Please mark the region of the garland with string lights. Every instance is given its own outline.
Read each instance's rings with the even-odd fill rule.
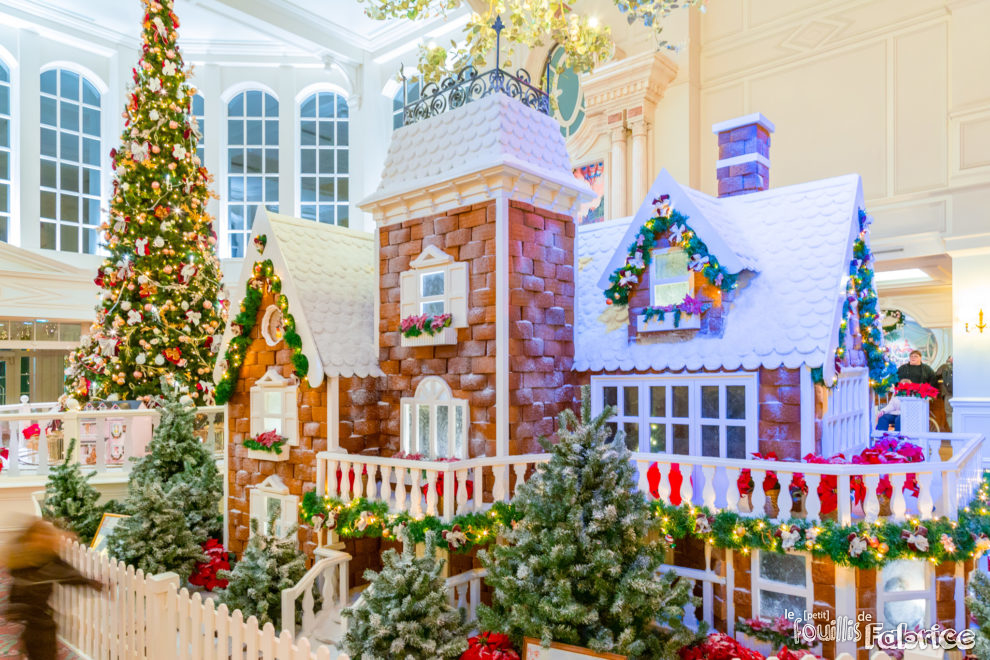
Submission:
[[[336,498],[326,497],[321,500],[315,491],[307,491],[299,506],[301,520],[315,528],[332,530],[342,538],[375,538],[396,539],[399,526],[408,528],[414,543],[424,542],[427,530],[437,531],[437,548],[466,553],[477,546],[484,546],[496,539],[503,528],[518,521],[521,517],[511,503],[496,503],[486,512],[469,513],[456,516],[448,523],[442,522],[438,517],[428,515],[417,519],[407,512],[390,514],[386,503],[379,501],[370,501],[362,497],[345,502]]]
[[[688,266],[691,270],[702,273],[711,284],[727,292],[736,287],[736,276],[728,272],[709,251],[705,244],[687,224],[688,218],[671,207],[668,195],[662,195],[654,200],[656,215],[648,220],[640,229],[634,242],[629,246],[626,263],[615,270],[609,277],[611,284],[604,292],[608,305],[627,305],[633,288],[647,270],[652,260],[652,252],[665,233],[670,232],[668,240],[671,246],[683,249],[690,258]]]
[[[275,273],[271,259],[254,263],[252,278],[247,283],[245,295],[240,305],[240,311],[231,324],[232,335],[225,354],[223,375],[216,387],[216,401],[219,406],[226,403],[232,395],[248,348],[252,341],[250,335],[256,323],[266,288],[275,295],[276,303],[281,311],[284,325],[284,341],[292,350],[292,363],[296,374],[301,379],[305,378],[309,368],[308,359],[302,351],[302,340],[296,330],[294,318],[289,312],[289,305],[287,297],[281,293],[281,280]]]
[[[651,503],[667,544],[676,545],[678,540],[691,537],[724,549],[738,550],[745,554],[755,550],[783,553],[790,551],[808,551],[814,556],[828,558],[836,564],[863,569],[879,568],[898,559],[927,560],[936,565],[949,561],[964,561],[981,555],[990,550],[990,477],[985,477],[976,500],[960,512],[956,522],[944,517],[926,520],[910,517],[904,522],[878,521],[871,523],[861,521],[850,525],[841,525],[832,520],[813,522],[793,518],[786,522],[774,522],[764,517],[748,517],[729,511],[713,512],[706,507],[668,505],[658,500]]]

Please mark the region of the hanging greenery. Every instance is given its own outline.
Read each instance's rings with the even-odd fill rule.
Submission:
[[[436,82],[468,63],[483,69],[486,58],[497,42],[491,26],[497,16],[502,15],[505,27],[501,38],[530,49],[556,43],[564,49],[565,56],[561,63],[561,71],[568,66],[581,73],[590,72],[595,66],[611,57],[614,46],[609,25],[600,25],[596,17],[557,0],[484,0],[484,10],[471,15],[465,28],[465,41],[460,45],[452,40],[449,49],[432,43],[420,46],[419,75],[427,82]],[[663,20],[675,9],[701,5],[702,12],[708,0],[613,0],[616,7],[626,15],[628,23],[640,23],[652,31],[660,47],[676,50],[675,46],[662,38]],[[359,0],[367,4],[366,15],[377,20],[405,19],[412,20],[442,17],[461,6],[462,0]],[[502,64],[507,68],[511,66],[511,61],[503,55]]]
[[[302,351],[302,340],[297,332],[294,319],[288,310],[288,298],[281,293],[281,280],[275,272],[271,259],[254,263],[253,276],[247,283],[245,295],[240,305],[240,311],[231,324],[233,336],[230,341],[224,359],[225,369],[222,377],[216,388],[216,400],[219,405],[226,403],[232,395],[248,348],[251,343],[250,335],[257,321],[258,315],[266,289],[275,295],[277,304],[283,315],[284,329],[284,341],[293,350],[292,359],[294,371],[300,379],[305,378],[309,368],[308,359]]]
[[[711,284],[725,291],[735,289],[737,276],[728,272],[709,251],[705,244],[687,224],[688,218],[671,207],[668,194],[655,199],[656,214],[641,227],[634,242],[629,246],[626,263],[615,270],[608,278],[612,285],[605,290],[606,303],[612,305],[627,305],[633,289],[647,271],[652,259],[652,252],[662,238],[666,238],[672,247],[678,247],[684,250],[689,258],[688,268],[704,275]],[[652,313],[662,319],[658,309]],[[693,311],[681,310],[690,313],[699,313],[704,310]]]

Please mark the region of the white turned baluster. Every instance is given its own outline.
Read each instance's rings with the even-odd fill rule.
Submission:
[[[437,516],[437,491],[436,487],[437,477],[437,472],[433,470],[427,470],[426,506],[426,514],[432,516]]]
[[[805,478],[808,487],[808,491],[805,497],[805,502],[806,520],[812,522],[816,522],[820,519],[821,505],[821,500],[817,492],[823,475],[817,474],[806,474]]]
[[[952,470],[948,470],[942,473],[942,496],[939,500],[943,503],[941,509],[940,514],[954,520],[957,518],[958,510],[958,492],[957,494],[958,482],[957,473]]]
[[[458,514],[465,513],[465,507],[468,499],[466,481],[467,483],[468,469],[465,469],[455,471],[456,479],[456,502],[455,515]]]
[[[778,471],[778,482],[780,486],[780,490],[777,501],[778,509],[778,514],[777,519],[784,521],[788,520],[791,516],[791,512],[793,508],[793,501],[790,492],[790,486],[794,473]]]
[[[741,470],[737,468],[726,468],[727,490],[726,496],[727,498],[727,510],[733,512],[738,512],[740,497],[738,489],[738,478]]]
[[[351,462],[343,460],[340,463],[340,468],[341,476],[340,481],[341,499],[345,502],[349,502],[351,499],[352,486],[350,482]]]
[[[493,496],[495,502],[503,502],[509,500],[509,466],[505,465],[499,465],[492,468],[494,477]]]
[[[337,497],[341,495],[340,485],[337,478],[338,462],[334,460],[327,460],[327,477],[329,481],[329,487],[327,494],[332,497]]]
[[[317,460],[316,489],[317,498],[322,501],[327,494],[326,487],[327,486],[326,479],[326,470],[327,460],[319,458]]]
[[[315,621],[314,602],[313,592],[311,588],[306,588],[303,594],[302,605],[303,610],[302,623],[302,630],[313,630],[313,625]]]
[[[667,462],[659,462],[658,466],[660,473],[660,479],[658,489],[659,500],[666,504],[670,504],[670,500],[671,488],[669,478],[671,468],[671,464]]]
[[[869,522],[877,521],[880,507],[877,491],[880,476],[875,474],[863,476],[863,481],[866,491],[865,499],[863,505],[864,518]]]
[[[479,465],[474,468],[473,511],[477,512],[482,509],[484,501],[484,494],[483,467]]]
[[[923,520],[931,519],[932,515],[932,511],[934,504],[932,496],[931,484],[933,476],[931,472],[917,473],[917,478],[919,485],[919,494],[918,498],[919,518]]]
[[[525,475],[528,465],[525,463],[516,463],[513,467],[516,478],[515,485],[513,491],[513,495],[518,492],[519,487],[525,483]]]
[[[749,515],[756,516],[761,516],[765,514],[766,496],[763,487],[763,483],[766,471],[753,469],[751,472],[751,477],[753,481],[753,491],[751,495],[752,509]]]
[[[681,473],[682,479],[680,491],[681,501],[682,504],[693,504],[693,487],[691,481],[693,470],[692,466],[688,465],[680,465],[679,468]]]
[[[392,487],[391,483],[392,477],[392,469],[391,465],[383,465],[382,469],[381,492],[380,490],[381,497],[390,511],[396,509],[393,508],[392,495]]]
[[[716,496],[714,486],[715,466],[703,466],[702,473],[704,477],[703,498],[703,504],[714,511],[715,506]]]
[[[847,473],[838,476],[837,485],[837,504],[838,522],[842,525],[847,525],[851,524],[850,477]]]
[[[906,518],[906,503],[903,491],[903,486],[907,476],[906,474],[891,474],[890,479],[892,488],[891,503],[891,520],[898,522],[903,522]]]
[[[403,467],[397,467],[395,470],[395,512],[402,512],[408,510],[407,502],[406,479],[407,470]]]
[[[377,480],[378,466],[374,464],[367,464],[366,467],[368,474],[367,484],[365,487],[365,496],[368,500],[373,501],[378,500]]]
[[[410,469],[411,482],[410,493],[410,511],[412,516],[416,518],[422,517],[422,495],[420,486],[421,472],[419,469]]]
[[[637,487],[639,491],[643,493],[645,497],[648,501],[652,499],[652,495],[649,491],[647,472],[649,465],[648,461],[641,459],[637,459],[636,462],[638,474]]]
[[[364,473],[366,466],[360,463],[354,463],[351,468],[354,477],[353,482],[353,497],[355,500],[364,496]]]

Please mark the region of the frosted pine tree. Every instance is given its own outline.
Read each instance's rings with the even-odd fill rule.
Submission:
[[[634,469],[622,437],[609,441],[606,420],[616,413],[608,408],[592,419],[588,388],[583,388],[581,419],[568,409],[560,415],[559,442],[552,445],[540,439],[552,456],[517,492],[513,502],[523,516],[516,527],[506,533],[507,543],[480,554],[489,572],[485,582],[494,588],[492,606],[478,609],[482,629],[508,633],[519,646],[524,636],[541,639],[544,644],[555,641],[636,658],[675,658],[677,650],[697,637],[682,622],[685,605],[694,600],[690,594],[692,583],[670,574],[656,574],[664,559],[655,519],[642,493],[635,490]]]
[[[305,555],[298,550],[296,528],[291,528],[284,537],[259,530],[257,519],[251,519],[251,537],[241,559],[236,563],[233,570],[220,570],[217,578],[229,580],[227,588],[217,591],[218,597],[231,610],[240,609],[246,617],[254,615],[261,626],[270,621],[277,628],[281,622],[281,591],[296,585],[306,573]],[[276,517],[269,519],[268,530],[274,530]]]
[[[108,551],[110,556],[141,569],[149,575],[173,570],[184,579],[190,575],[196,563],[205,559],[199,539],[195,538],[189,529],[184,515],[182,498],[186,492],[184,488],[174,488],[167,492],[156,481],[140,485],[130,484],[127,512],[130,516],[120,521],[108,539]]]
[[[968,589],[969,595],[966,600],[966,604],[976,621],[976,643],[971,652],[974,658],[990,658],[990,578],[983,570],[974,570],[971,575]]]
[[[190,87],[177,40],[178,19],[173,10],[173,0],[143,0],[142,55],[133,72],[133,86],[127,93],[120,147],[111,152],[114,174],[109,219],[101,227],[107,255],[94,279],[101,292],[92,331],[70,356],[65,382],[66,395],[81,401],[89,399],[133,399],[158,392],[160,378],[174,382],[198,402],[212,400],[212,374],[220,335],[226,320],[226,304],[220,300],[221,274],[211,216],[206,211],[211,177],[197,155],[199,133],[190,111],[195,88]]]
[[[174,390],[169,390],[163,400],[159,423],[147,448],[147,454],[136,461],[130,475],[131,490],[149,483],[159,483],[167,494],[179,487],[183,488],[181,498],[176,504],[184,513],[188,527],[200,544],[218,533],[222,525],[219,508],[223,493],[223,486],[213,453],[194,433],[195,411],[188,399],[181,399]]]
[[[344,610],[344,616],[351,619],[343,644],[345,652],[356,660],[382,660],[395,658],[405,660],[427,660],[457,658],[467,649],[468,626],[464,624],[464,614],[449,604],[447,592],[441,572],[444,562],[435,557],[435,531],[427,532],[425,557],[417,558],[407,530],[401,529],[399,535],[404,547],[401,555],[392,549],[382,554],[383,566],[382,572],[367,571],[364,576],[370,583],[362,595],[363,601],[359,606]]]
[[[82,544],[88,544],[95,533],[105,509],[97,504],[100,494],[89,482],[96,472],[84,475],[79,462],[70,460],[74,453],[76,440],[72,438],[65,460],[51,469],[45,487],[45,497],[42,507],[42,516],[61,528],[75,533]]]

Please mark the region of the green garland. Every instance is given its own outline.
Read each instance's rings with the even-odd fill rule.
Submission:
[[[230,339],[225,356],[227,368],[216,388],[216,401],[219,406],[225,404],[233,394],[247,350],[251,343],[250,334],[256,324],[263,298],[263,291],[266,285],[276,296],[276,303],[282,311],[284,324],[284,340],[292,350],[292,363],[296,374],[301,379],[305,378],[309,368],[308,359],[302,351],[302,340],[296,330],[296,325],[293,317],[288,310],[288,298],[281,293],[281,280],[275,273],[271,259],[254,263],[254,276],[248,281],[244,298],[240,305],[240,311],[232,322],[232,328],[238,332]]]
[[[634,242],[629,247],[626,263],[615,270],[609,277],[611,284],[604,292],[608,304],[627,305],[633,288],[647,270],[652,260],[652,251],[665,233],[674,228],[676,233],[671,237],[670,243],[681,247],[696,263],[703,264],[697,268],[710,283],[726,292],[736,287],[736,276],[728,272],[708,250],[707,246],[689,227],[686,216],[671,208],[667,202],[670,196],[664,195],[654,200],[658,212],[641,227]]]
[[[976,506],[967,507],[959,513],[957,522],[944,517],[922,521],[915,518],[899,523],[880,520],[873,523],[859,522],[844,526],[828,519],[815,523],[793,518],[785,523],[773,522],[764,517],[748,517],[729,511],[713,512],[706,507],[672,506],[658,500],[652,503],[661,531],[670,545],[689,536],[721,548],[749,552],[755,550],[785,553],[779,533],[785,531],[799,531],[800,537],[793,551],[808,551],[815,556],[831,559],[835,564],[863,569],[879,568],[897,559],[923,559],[937,565],[947,561],[963,561],[990,550],[990,511],[986,508],[990,495],[990,478],[986,477],[980,489]],[[921,552],[910,546],[904,534],[916,532],[923,526],[927,531],[928,550]],[[861,537],[867,542],[867,549],[855,557],[850,554],[851,535]],[[949,543],[942,541],[944,534]]]
[[[427,516],[417,519],[407,512],[389,514],[387,503],[359,498],[346,502],[337,498],[326,497],[321,501],[314,490],[304,494],[300,507],[300,518],[307,524],[312,524],[314,516],[321,515],[329,518],[333,512],[333,531],[342,538],[397,538],[397,527],[407,526],[414,542],[424,542],[427,530],[437,531],[436,542],[438,548],[451,549],[445,537],[445,532],[460,531],[467,537],[458,547],[452,549],[456,552],[467,552],[477,546],[484,546],[495,540],[504,528],[517,522],[521,516],[511,503],[496,503],[486,512],[462,514],[445,523],[435,516]]]

